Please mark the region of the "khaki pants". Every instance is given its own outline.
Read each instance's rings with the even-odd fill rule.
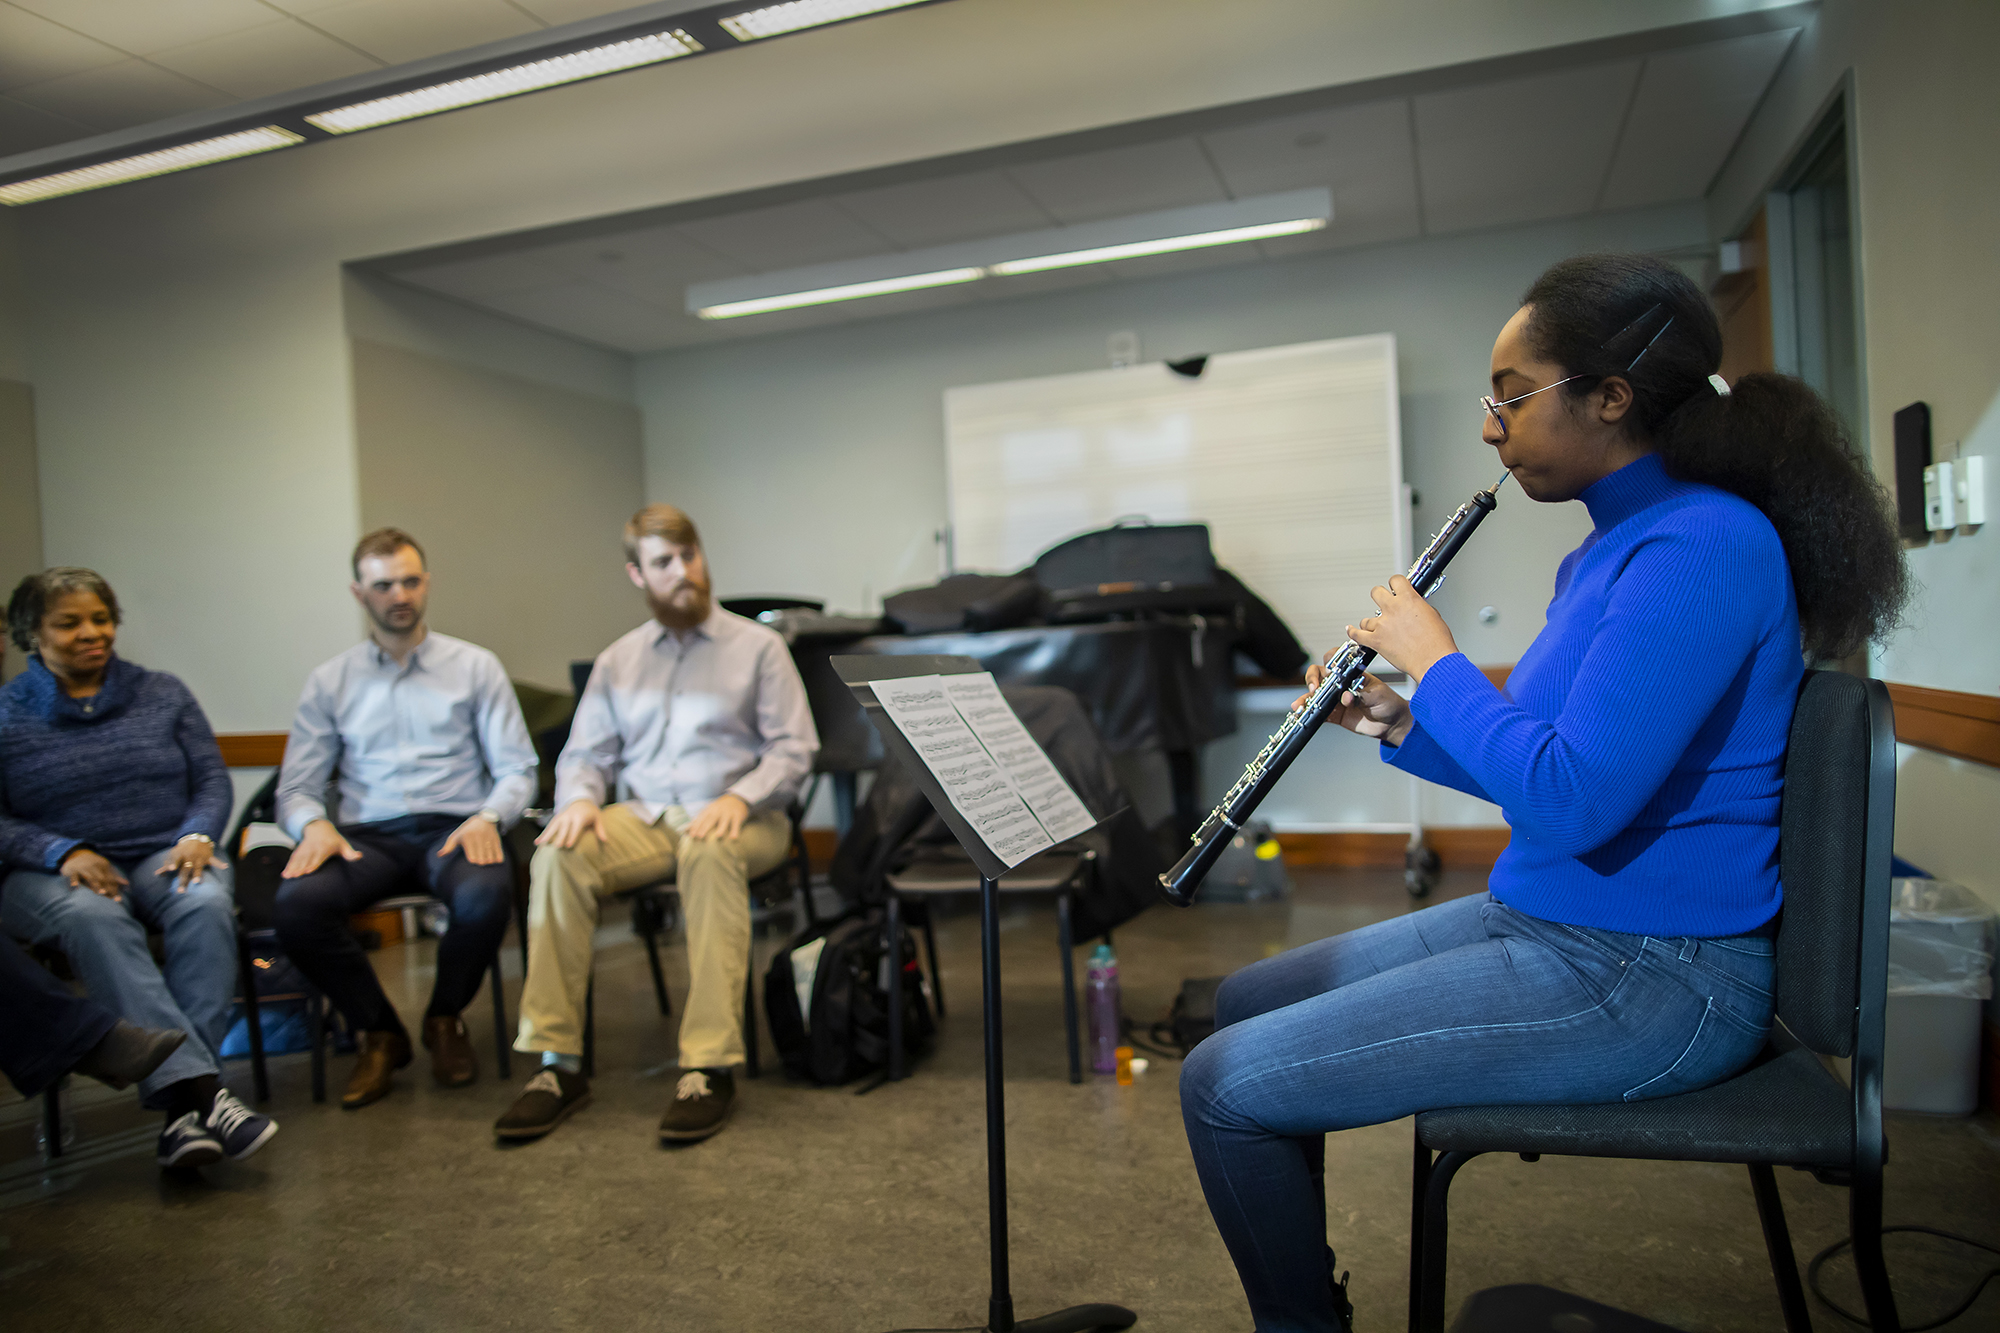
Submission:
[[[679,807],[670,807],[654,825],[623,804],[603,809],[607,841],[586,830],[573,848],[539,847],[533,857],[528,922],[529,964],[521,998],[516,1051],[581,1054],[583,1014],[601,898],[674,875],[682,902],[691,979],[679,1033],[679,1059],[682,1069],[726,1067],[742,1061],[743,979],[749,963],[752,930],[747,881],[780,865],[789,849],[789,822],[780,811],[752,815],[736,840],[692,840],[682,836],[690,817]]]

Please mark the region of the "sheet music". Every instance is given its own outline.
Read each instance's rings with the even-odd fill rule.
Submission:
[[[1096,822],[1077,795],[1022,724],[989,672],[979,672],[940,677],[944,690],[989,754],[997,761],[1053,843],[1060,843],[1090,829]]]
[[[868,682],[876,697],[939,782],[953,805],[1000,860],[1011,869],[1054,843],[1001,766],[993,758],[955,706],[938,674]]]

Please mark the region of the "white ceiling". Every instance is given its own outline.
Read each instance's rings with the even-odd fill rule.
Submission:
[[[400,64],[629,8],[633,0],[0,0],[0,157]]]
[[[1636,58],[1326,110],[1142,144],[821,197],[694,221],[656,224],[584,239],[523,236],[502,252],[471,258],[394,257],[377,265],[397,279],[549,330],[619,350],[642,352],[1223,265],[1261,262],[1296,254],[1700,198],[1718,172],[1796,32],[1786,30],[1732,38]],[[1324,231],[1270,241],[978,283],[722,322],[702,322],[683,311],[688,284],[1313,186],[1331,188],[1336,216]]]

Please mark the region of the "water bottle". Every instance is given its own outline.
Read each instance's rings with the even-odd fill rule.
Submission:
[[[1089,1040],[1092,1054],[1091,1068],[1098,1073],[1115,1073],[1118,1065],[1116,1052],[1122,1041],[1120,990],[1116,958],[1109,943],[1097,945],[1089,960],[1086,985]]]

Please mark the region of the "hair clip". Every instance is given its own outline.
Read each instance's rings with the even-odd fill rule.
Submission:
[[[1710,374],[1707,381],[1718,397],[1725,397],[1730,395],[1731,391],[1729,384],[1718,374]]]

